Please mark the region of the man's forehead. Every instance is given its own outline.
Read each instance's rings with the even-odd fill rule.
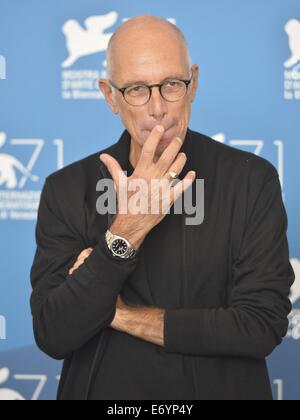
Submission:
[[[188,74],[189,70],[187,63],[185,51],[182,47],[178,45],[171,49],[169,45],[159,45],[156,43],[147,45],[143,44],[136,46],[134,51],[128,48],[121,49],[114,56],[114,62],[115,66],[114,77],[119,80],[122,84],[130,84],[141,83],[145,84],[158,83],[170,78],[175,79],[184,79],[189,78]]]
[[[190,75],[189,73],[190,69],[183,60],[173,58],[169,60],[161,56],[151,60],[142,60],[134,63],[132,59],[129,59],[125,65],[125,62],[117,64],[115,68],[115,77],[122,85],[129,85],[138,83],[145,84],[161,83],[168,79],[189,79]]]

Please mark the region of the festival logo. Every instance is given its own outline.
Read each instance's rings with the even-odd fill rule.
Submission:
[[[290,52],[289,58],[285,61],[284,65],[285,69],[284,76],[284,98],[287,100],[300,100],[300,21],[295,19],[290,19],[287,23],[285,27],[285,32],[287,33],[288,37]]]

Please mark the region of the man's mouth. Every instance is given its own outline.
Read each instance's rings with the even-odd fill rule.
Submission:
[[[145,129],[145,131],[150,132],[152,132],[155,127],[155,126],[151,129]],[[169,131],[173,126],[170,127],[166,129],[165,127],[165,133]]]

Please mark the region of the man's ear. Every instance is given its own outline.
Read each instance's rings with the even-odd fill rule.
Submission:
[[[106,79],[101,79],[99,82],[99,88],[102,92],[107,102],[111,109],[114,114],[118,114],[119,112],[118,106],[116,102],[115,96],[112,88],[109,83]]]
[[[199,81],[199,67],[198,65],[194,65],[193,68],[193,73],[194,75],[192,83],[191,98],[191,102],[194,102],[196,95],[197,90]]]

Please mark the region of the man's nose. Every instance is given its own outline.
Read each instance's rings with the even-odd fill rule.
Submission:
[[[166,115],[167,111],[167,105],[165,99],[161,96],[160,91],[158,87],[154,87],[152,90],[152,95],[148,105],[149,107],[149,114],[157,120],[162,120],[165,115]]]

